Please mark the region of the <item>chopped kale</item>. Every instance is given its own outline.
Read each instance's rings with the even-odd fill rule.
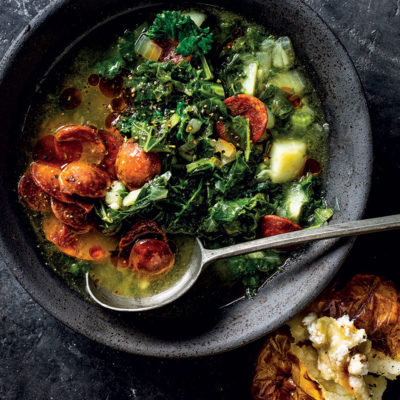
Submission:
[[[127,228],[138,219],[151,218],[161,225],[167,234],[184,234],[200,237],[206,247],[219,247],[257,238],[260,219],[267,214],[275,214],[293,220],[304,228],[319,226],[327,222],[333,213],[321,198],[321,181],[311,173],[287,183],[273,183],[268,174],[270,141],[280,137],[306,137],[320,120],[312,118],[308,108],[295,109],[289,98],[294,92],[281,85],[269,84],[267,80],[280,72],[273,64],[273,50],[276,42],[275,38],[252,26],[240,27],[240,20],[214,22],[215,42],[209,28],[200,28],[189,17],[177,11],[164,11],[156,16],[150,27],[143,26],[125,34],[118,44],[118,55],[98,65],[100,75],[110,77],[123,71],[124,81],[124,93],[128,106],[121,115],[116,126],[125,137],[134,140],[145,152],[154,151],[160,154],[163,174],[155,177],[143,186],[132,204],[114,209],[101,199],[95,209],[105,231],[110,232]],[[284,252],[270,250],[231,258],[226,263],[231,280],[241,280],[247,289],[247,295],[253,295],[265,278],[278,268],[287,256]],[[233,116],[224,102],[224,98],[253,88],[256,96],[267,106],[270,121],[265,140],[255,144],[251,141],[249,120],[243,116]],[[190,61],[183,60],[178,63],[152,61],[137,57],[133,49],[136,39],[143,34],[158,41],[173,39],[179,43],[176,52],[184,56],[195,55]],[[301,89],[301,79],[285,69],[285,75],[274,82],[293,82]],[[220,139],[216,130],[216,121],[224,124],[226,137]],[[249,85],[249,65],[257,65],[253,72],[256,85]],[[204,55],[208,53],[213,54],[208,60]],[[129,196],[126,190],[121,196]]]
[[[186,16],[177,11],[165,11],[157,15],[153,23],[149,28],[146,34],[152,39],[172,39],[177,40],[179,44],[176,51],[186,57],[191,55],[198,56],[206,54],[211,50],[213,39],[209,28],[201,28],[197,26],[189,16]]]

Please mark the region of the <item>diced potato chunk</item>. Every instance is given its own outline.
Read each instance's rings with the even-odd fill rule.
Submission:
[[[221,153],[221,157],[222,165],[225,165],[235,160],[236,158],[236,150],[235,146],[231,143],[220,138],[216,141],[216,145],[215,149],[217,153],[218,152]]]
[[[288,88],[294,91],[294,93],[301,96],[304,92],[306,88],[306,82],[302,73],[296,70],[286,71],[280,72],[273,77],[269,82],[269,83],[281,88]]]
[[[283,141],[274,141],[271,148],[270,157],[270,168],[269,173],[271,180],[275,183],[282,183],[290,181],[299,176],[304,167],[306,160],[306,146],[305,142],[297,140],[287,140]]]
[[[254,62],[253,63],[249,63],[245,68],[246,77],[242,84],[244,93],[250,95],[254,95],[255,87],[257,76],[258,63]]]

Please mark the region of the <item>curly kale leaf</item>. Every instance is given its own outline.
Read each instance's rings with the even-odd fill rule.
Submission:
[[[233,237],[240,236],[246,239],[255,239],[259,220],[262,216],[267,214],[271,211],[271,207],[264,194],[259,193],[254,196],[249,198],[246,197],[233,200],[223,200],[219,201],[209,208],[208,217],[203,222],[200,227],[200,231],[206,236],[211,233],[218,234],[222,237],[228,235]]]
[[[121,224],[125,220],[134,216],[139,215],[147,210],[153,210],[157,207],[157,203],[162,200],[168,197],[168,189],[167,184],[171,177],[171,172],[167,172],[156,177],[142,187],[138,196],[135,202],[132,206],[127,207],[116,210],[109,208],[103,203],[96,207],[96,213],[103,222],[102,227],[110,232],[116,230]]]
[[[157,15],[153,23],[149,28],[147,32],[147,36],[152,39],[173,39],[179,42],[176,52],[181,54],[186,57],[191,55],[200,56],[208,53],[211,49],[213,41],[213,36],[209,28],[201,28],[197,26],[189,16],[185,16],[177,11],[165,11]]]

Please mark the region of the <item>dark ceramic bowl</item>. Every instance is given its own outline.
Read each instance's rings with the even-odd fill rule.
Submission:
[[[37,85],[52,65],[70,45],[75,46],[86,33],[128,17],[134,19],[136,10],[152,6],[168,7],[168,3],[148,2],[129,0],[69,0],[55,2],[26,27],[2,61],[0,67],[0,108],[2,116],[0,172],[0,202],[3,217],[0,222],[1,241],[0,246],[1,256],[20,283],[48,312],[79,333],[104,344],[128,352],[146,355],[169,357],[185,357],[215,354],[241,346],[260,337],[284,323],[323,290],[341,266],[352,245],[352,240],[319,242],[309,247],[296,259],[286,264],[283,272],[278,273],[266,282],[255,299],[239,301],[221,309],[211,306],[206,294],[200,290],[196,294],[190,293],[179,302],[156,312],[137,314],[120,314],[103,309],[86,301],[71,289],[42,262],[35,240],[18,203],[16,191],[16,160],[22,139],[21,126]],[[332,222],[360,219],[365,207],[370,184],[372,162],[369,118],[363,92],[356,72],[345,50],[323,21],[308,7],[298,0],[244,0],[240,1],[210,0],[210,4],[235,11],[266,26],[270,31],[291,36],[297,53],[315,72],[313,79],[322,100],[326,118],[330,125],[330,160],[325,179],[327,198],[330,205],[338,203],[340,207]]]

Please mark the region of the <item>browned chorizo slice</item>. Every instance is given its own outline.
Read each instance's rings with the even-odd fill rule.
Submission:
[[[59,176],[62,170],[57,166],[34,162],[31,165],[31,174],[34,181],[43,191],[52,196],[63,202],[68,203],[74,203],[73,199],[60,191],[60,187]]]
[[[106,149],[105,157],[103,159],[100,165],[108,172],[111,178],[116,179],[116,171],[115,166],[116,160],[119,150],[123,143],[123,138],[117,129],[113,129],[113,131],[98,131],[102,139]]]
[[[126,141],[128,142],[123,143],[119,150],[116,160],[116,173],[119,180],[121,181],[131,190],[139,188],[152,179],[156,175],[161,174],[161,161],[158,153],[152,152],[146,152],[141,149],[139,145],[131,140]]]
[[[224,123],[221,121],[217,121],[215,124],[216,130],[219,137],[224,140],[229,142],[230,141],[227,133],[226,130]]]
[[[53,214],[44,219],[43,224],[44,233],[46,238],[53,243],[64,253],[72,257],[89,261],[102,261],[110,257],[111,252],[115,250],[117,246],[117,242],[115,238],[110,236],[106,236],[98,231],[94,230],[87,233],[80,234],[57,219]]]
[[[87,232],[92,229],[93,223],[88,213],[84,209],[77,205],[73,204],[68,204],[61,202],[55,198],[51,198],[51,208],[56,218],[65,224],[71,227],[75,230],[81,232]]]
[[[252,95],[242,94],[238,94],[224,100],[224,102],[231,112],[233,116],[243,116],[249,120],[251,139],[254,144],[258,142],[264,134],[268,120],[268,113],[265,104],[260,100]],[[226,140],[227,134],[226,136],[225,128],[220,121],[216,126],[217,132],[222,139]]]
[[[50,241],[56,245],[61,251],[68,255],[75,257],[78,251],[78,240],[79,235],[71,228],[64,224],[52,215],[47,217],[43,221],[43,229],[46,239]]]
[[[322,167],[320,163],[317,160],[310,158],[306,161],[304,168],[303,175],[310,173],[314,175],[319,175],[322,171]]]
[[[109,175],[105,171],[100,168],[80,161],[76,161],[69,164],[62,170],[59,176],[60,186],[61,192],[68,195],[77,195],[83,197],[96,198],[100,198],[105,196],[108,188],[110,187],[111,183]]]
[[[132,247],[139,239],[152,238],[168,242],[168,240],[164,232],[155,221],[148,219],[144,219],[135,223],[132,227],[121,239],[119,243],[119,248],[118,259],[117,264],[118,268],[128,268],[128,262]]]
[[[87,213],[89,213],[94,207],[94,205],[91,199],[80,198],[80,197],[75,196],[74,198],[73,196],[74,204],[75,204],[83,209]]]
[[[162,48],[162,52],[160,57],[159,60],[161,62],[172,62],[173,64],[177,64],[183,60],[190,61],[192,57],[192,55],[185,57],[178,53],[176,53],[176,50],[179,44],[180,43],[176,40],[172,39],[167,39],[169,40],[155,40],[158,45]]]
[[[167,242],[156,239],[139,239],[132,248],[129,259],[129,268],[139,275],[150,279],[158,277],[165,274],[173,268],[175,260],[175,258]]]
[[[43,212],[47,212],[51,210],[50,205],[50,196],[46,193],[36,184],[31,175],[30,172],[26,172],[21,178],[18,185],[18,193],[21,199],[27,206],[36,211]]]
[[[82,161],[95,164],[99,164],[104,157],[106,150],[100,135],[97,130],[88,126],[72,125],[64,127],[57,131],[55,135],[56,143],[56,148],[58,153],[58,157],[66,163],[79,160]]]
[[[267,215],[262,218],[260,228],[262,238],[263,237],[268,237],[290,232],[291,232],[303,229],[301,227],[290,220],[279,216],[273,215]]]
[[[64,163],[60,160],[57,151],[55,141],[55,137],[52,135],[47,135],[39,139],[34,148],[33,155],[34,160],[43,163],[51,165],[60,166]]]
[[[80,160],[82,156],[83,151],[83,147],[82,143],[78,141],[74,141],[58,142],[56,140],[55,148],[60,161],[61,166],[71,162]]]

